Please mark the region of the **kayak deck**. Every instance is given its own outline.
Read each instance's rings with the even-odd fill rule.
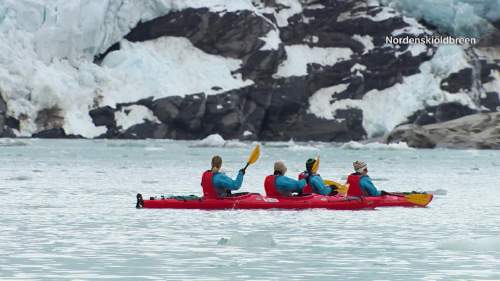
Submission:
[[[376,197],[326,196],[314,194],[306,194],[298,196],[286,197],[267,197],[257,193],[243,193],[228,197],[212,199],[194,196],[183,197],[181,196],[159,199],[152,197],[148,200],[144,200],[141,194],[137,194],[137,208],[160,209],[197,209],[212,210],[235,209],[313,209],[350,210],[373,209],[377,207],[424,207],[428,205],[432,199],[432,194],[426,194],[420,198],[407,198],[411,195],[398,194],[392,195],[387,195]]]

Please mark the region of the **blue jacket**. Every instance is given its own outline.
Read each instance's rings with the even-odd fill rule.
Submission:
[[[312,189],[314,193],[324,195],[328,195],[332,192],[332,188],[328,186],[325,186],[324,182],[320,175],[317,174],[315,175],[310,176],[309,180],[309,184],[310,184]]]
[[[237,190],[241,187],[243,180],[243,173],[239,172],[235,180],[232,179],[223,173],[217,172],[219,173],[214,173],[212,179],[213,184],[219,196],[225,196],[227,191],[233,190]]]
[[[375,186],[372,182],[369,176],[362,176],[360,179],[360,186],[362,190],[363,190],[365,194],[368,194],[368,196],[380,196],[381,194],[381,193]]]
[[[306,185],[307,184],[305,179],[300,180],[296,180],[288,177],[279,175],[280,176],[276,176],[275,184],[276,186],[277,191],[284,196],[289,196],[294,192],[302,192],[302,190]]]

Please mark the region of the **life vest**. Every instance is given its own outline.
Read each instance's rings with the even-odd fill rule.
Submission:
[[[203,190],[203,194],[205,198],[217,198],[218,196],[214,185],[213,184],[213,175],[212,171],[208,170],[203,173],[202,177],[201,184]]]
[[[309,182],[308,181],[306,185],[303,189],[303,193],[309,194],[314,193],[313,189]],[[301,180],[305,178],[305,172],[303,172],[299,174],[298,179]]]
[[[266,196],[273,197],[278,197],[282,195],[277,191],[276,184],[276,176],[274,175],[270,175],[265,178],[264,185]]]
[[[347,194],[349,196],[363,196],[364,194],[361,188],[360,183],[361,175],[359,174],[354,173],[350,175],[349,175],[347,179],[347,184],[348,182],[349,186]]]

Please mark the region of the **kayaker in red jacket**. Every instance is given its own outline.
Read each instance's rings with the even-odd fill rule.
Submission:
[[[296,180],[285,176],[287,169],[286,165],[281,161],[276,161],[274,165],[274,174],[266,177],[264,185],[267,196],[290,196],[294,193],[302,193],[303,188],[306,186],[306,179]]]
[[[349,185],[348,194],[346,195],[353,196],[380,196],[381,193],[375,186],[368,175],[368,171],[367,164],[361,161],[357,161],[353,163],[353,167],[356,172],[348,176],[347,181]]]
[[[312,193],[324,195],[332,195],[336,193],[332,189],[330,186],[326,186],[322,178],[319,174],[313,172],[312,169],[316,160],[312,159],[308,159],[306,163],[306,170],[299,175],[299,179],[308,178],[307,184],[303,191],[305,193]]]
[[[242,168],[239,172],[235,180],[232,179],[220,171],[222,164],[222,158],[217,155],[212,158],[211,165],[211,169],[204,172],[202,176],[202,180],[201,185],[202,185],[203,193],[205,198],[214,198],[225,197],[231,194],[231,190],[238,190],[241,186],[243,181],[243,177],[245,172]]]

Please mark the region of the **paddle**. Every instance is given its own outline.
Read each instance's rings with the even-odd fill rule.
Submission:
[[[388,195],[400,197],[404,197],[410,202],[416,205],[422,206],[424,207],[429,204],[433,197],[433,195],[431,194],[422,193],[402,194],[385,192],[386,195]]]
[[[318,155],[316,159],[316,160],[313,165],[311,169],[312,173],[315,174],[316,174],[319,168],[320,161],[320,157]]]
[[[349,187],[349,185],[343,185],[343,184],[330,180],[326,179],[323,181],[325,185],[331,186],[335,186],[337,191],[338,192],[343,194],[347,194],[348,189]]]
[[[258,143],[255,148],[252,151],[249,157],[246,166],[241,170],[246,171],[247,167],[252,164],[256,162],[260,156],[260,146]]]

